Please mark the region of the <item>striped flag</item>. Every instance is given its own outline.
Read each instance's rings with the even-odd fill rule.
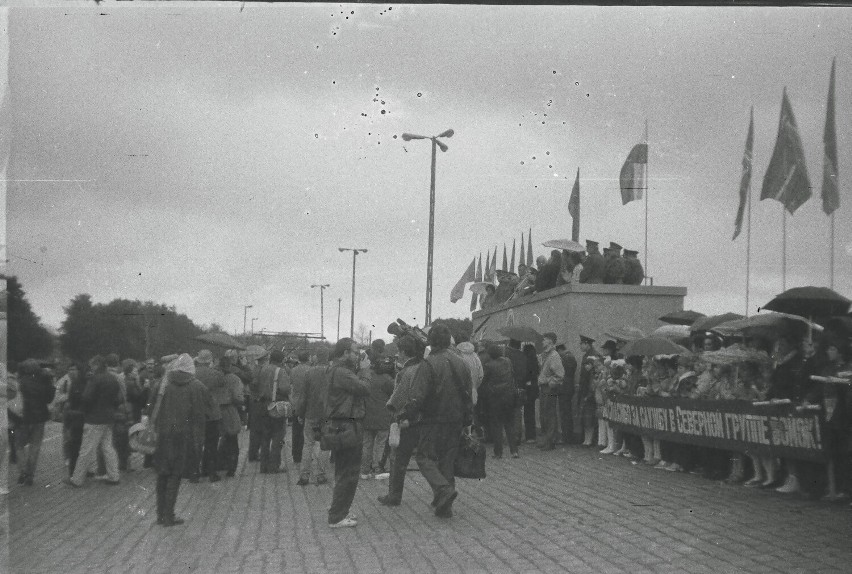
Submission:
[[[623,206],[634,200],[641,200],[643,197],[643,193],[647,186],[646,176],[647,172],[647,160],[648,148],[647,143],[641,143],[635,145],[631,150],[626,159],[621,169],[620,176],[620,186]]]
[[[579,241],[580,227],[580,199],[579,176],[579,169],[578,167],[575,181],[568,204],[568,210],[573,220],[572,225],[572,241]]]
[[[750,122],[742,164],[742,172],[739,196],[739,203],[738,210],[735,222],[735,228],[733,240],[740,234],[745,210],[748,200],[748,196],[751,182],[752,164],[752,154],[754,134],[753,113],[753,107],[751,108]]]
[[[476,258],[474,257],[470,264],[454,287],[451,292],[450,299],[453,304],[463,297],[465,286],[469,283],[474,281],[475,277],[475,268]]]
[[[784,88],[779,122],[778,135],[774,150],[764,178],[760,199],[774,199],[783,204],[788,211],[792,214],[811,197],[812,193],[808,175],[803,147],[791,105]]]
[[[837,141],[835,125],[835,59],[833,59],[831,68],[826,120],[823,139],[824,145],[823,178],[821,195],[822,197],[823,211],[830,216],[840,205],[838,182],[838,168]]]

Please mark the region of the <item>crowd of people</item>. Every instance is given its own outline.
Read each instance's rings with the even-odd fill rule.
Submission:
[[[438,324],[426,335],[410,330],[396,337],[392,354],[380,339],[364,350],[352,338],[289,356],[277,348],[262,357],[251,357],[232,350],[217,359],[205,348],[194,357],[185,353],[139,363],[113,355],[95,356],[87,364],[69,364],[58,379],[52,370],[31,359],[9,368],[9,461],[17,465],[19,485],[33,486],[46,422],[61,419],[67,485],[80,489],[89,478],[103,485],[120,485],[122,474],[133,470],[130,455],[135,433],[149,426],[157,431],[154,453],[133,459],[156,474],[157,523],[169,527],[183,522],[174,512],[181,480],[217,482],[238,472],[240,433],[248,429],[247,463],[265,475],[286,472],[292,459],[299,486],[327,484],[333,463],[334,489],[327,521],[332,528],[358,525],[350,509],[360,479],[388,480],[388,493],[378,498],[386,507],[401,504],[406,473],[412,456],[432,489],[435,516],[450,517],[456,496],[453,466],[463,432],[474,433],[492,447],[494,460],[504,457],[504,441],[512,458],[519,458],[524,442],[550,451],[558,444],[592,448],[662,470],[694,473],[735,484],[844,500],[852,491],[849,456],[852,404],[846,385],[819,382],[849,371],[849,336],[826,331],[820,337],[782,332],[775,342],[753,339],[732,344],[714,333],[694,342],[691,353],[648,357],[620,355],[625,339],[606,339],[597,351],[592,337],[580,336],[581,357],[575,357],[553,332],[544,334],[538,350],[534,344],[454,341],[447,326]],[[675,397],[709,400],[765,401],[786,399],[792,407],[824,409],[829,465],[688,445],[625,432],[607,420],[607,404],[620,396]],[[292,434],[290,453],[283,453],[288,428]],[[23,409],[11,409],[16,395],[22,397]],[[742,358],[734,367],[729,359],[732,349]]]
[[[622,257],[622,246],[613,242],[600,253],[598,241],[586,240],[586,251],[574,251],[553,249],[549,258],[542,255],[537,258],[534,266],[532,263],[519,265],[517,274],[504,270],[496,270],[495,274],[497,281],[496,285],[485,285],[486,293],[481,303],[481,309],[487,310],[513,299],[548,290],[562,285],[583,283],[598,284],[617,284],[640,285],[645,278],[644,270],[638,258],[638,251],[624,249]]]

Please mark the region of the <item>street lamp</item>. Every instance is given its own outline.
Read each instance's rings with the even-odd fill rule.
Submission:
[[[319,287],[321,295],[321,339],[325,341],[324,332],[324,312],[323,297],[324,289],[330,286],[329,284],[315,284],[310,287],[315,288]]]
[[[402,134],[403,141],[409,141],[413,139],[428,139],[432,141],[431,171],[430,197],[429,238],[427,268],[426,307],[425,314],[425,326],[428,326],[431,322],[432,286],[433,262],[434,236],[435,181],[436,161],[436,148],[440,148],[442,152],[447,152],[448,146],[437,139],[444,137],[448,138],[454,136],[454,130],[449,129],[436,136],[425,136],[406,133]]]
[[[359,253],[366,253],[368,249],[344,248],[339,248],[339,252],[349,251],[353,251],[353,262],[352,285],[351,319],[350,332],[350,337],[354,339],[354,309],[355,287],[355,280],[356,258]]]
[[[259,318],[252,318],[251,321],[251,334],[254,335],[254,322]]]
[[[247,311],[249,308],[253,308],[253,305],[248,305],[244,306],[244,326],[243,333],[245,336],[246,332]]]

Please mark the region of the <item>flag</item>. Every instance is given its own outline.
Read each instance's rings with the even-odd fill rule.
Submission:
[[[482,256],[480,251],[474,282],[481,282],[483,279]],[[476,293],[472,293],[470,308],[471,313],[476,310],[477,304],[479,297]]]
[[[641,200],[643,197],[643,193],[647,186],[646,176],[647,170],[647,160],[648,148],[647,143],[641,143],[635,145],[628,155],[621,169],[620,176],[620,186],[623,206],[633,200]]]
[[[733,240],[740,234],[745,210],[748,200],[751,181],[752,165],[752,154],[754,134],[753,113],[753,108],[752,106],[750,117],[750,124],[747,136],[744,154],[742,161],[742,172],[739,196],[739,204],[735,224],[735,228]]]
[[[779,123],[778,138],[764,178],[760,200],[774,199],[783,204],[788,211],[792,214],[811,197],[811,188],[808,176],[803,148],[792,109],[784,87]]]
[[[580,200],[579,177],[579,169],[578,167],[575,181],[568,204],[568,210],[573,220],[572,225],[572,241],[579,241],[580,225]]]
[[[497,257],[498,248],[496,245],[492,254],[491,265],[491,273],[490,277],[492,282],[496,284]]]
[[[513,239],[513,246],[511,254],[511,258],[509,270],[512,273],[516,272],[515,271],[515,265],[516,243],[514,237]]]
[[[508,272],[507,251],[506,245],[504,242],[503,260],[502,267],[502,271],[506,272],[507,270]]]
[[[463,297],[466,284],[474,281],[475,277],[475,268],[476,258],[474,257],[470,264],[459,280],[453,288],[451,292],[450,299],[453,304]]]
[[[525,266],[527,265],[525,257],[524,238],[524,236],[522,232],[521,244],[520,248],[519,261],[519,266]]]
[[[531,227],[528,232],[527,241],[528,241],[527,264],[529,266],[535,266],[535,261],[533,257],[532,241],[531,236]]]
[[[835,125],[835,102],[834,98],[835,78],[835,60],[833,59],[831,68],[826,120],[824,131],[824,155],[823,170],[822,194],[823,211],[830,216],[840,205],[838,185],[838,167],[837,144]]]

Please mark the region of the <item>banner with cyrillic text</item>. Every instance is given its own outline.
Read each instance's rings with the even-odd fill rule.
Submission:
[[[612,398],[603,408],[603,417],[622,430],[672,442],[693,444],[726,450],[787,458],[820,461],[826,460],[824,438],[824,419],[821,411],[797,411],[792,405],[755,405],[746,401],[715,401],[654,397],[625,397]]]

